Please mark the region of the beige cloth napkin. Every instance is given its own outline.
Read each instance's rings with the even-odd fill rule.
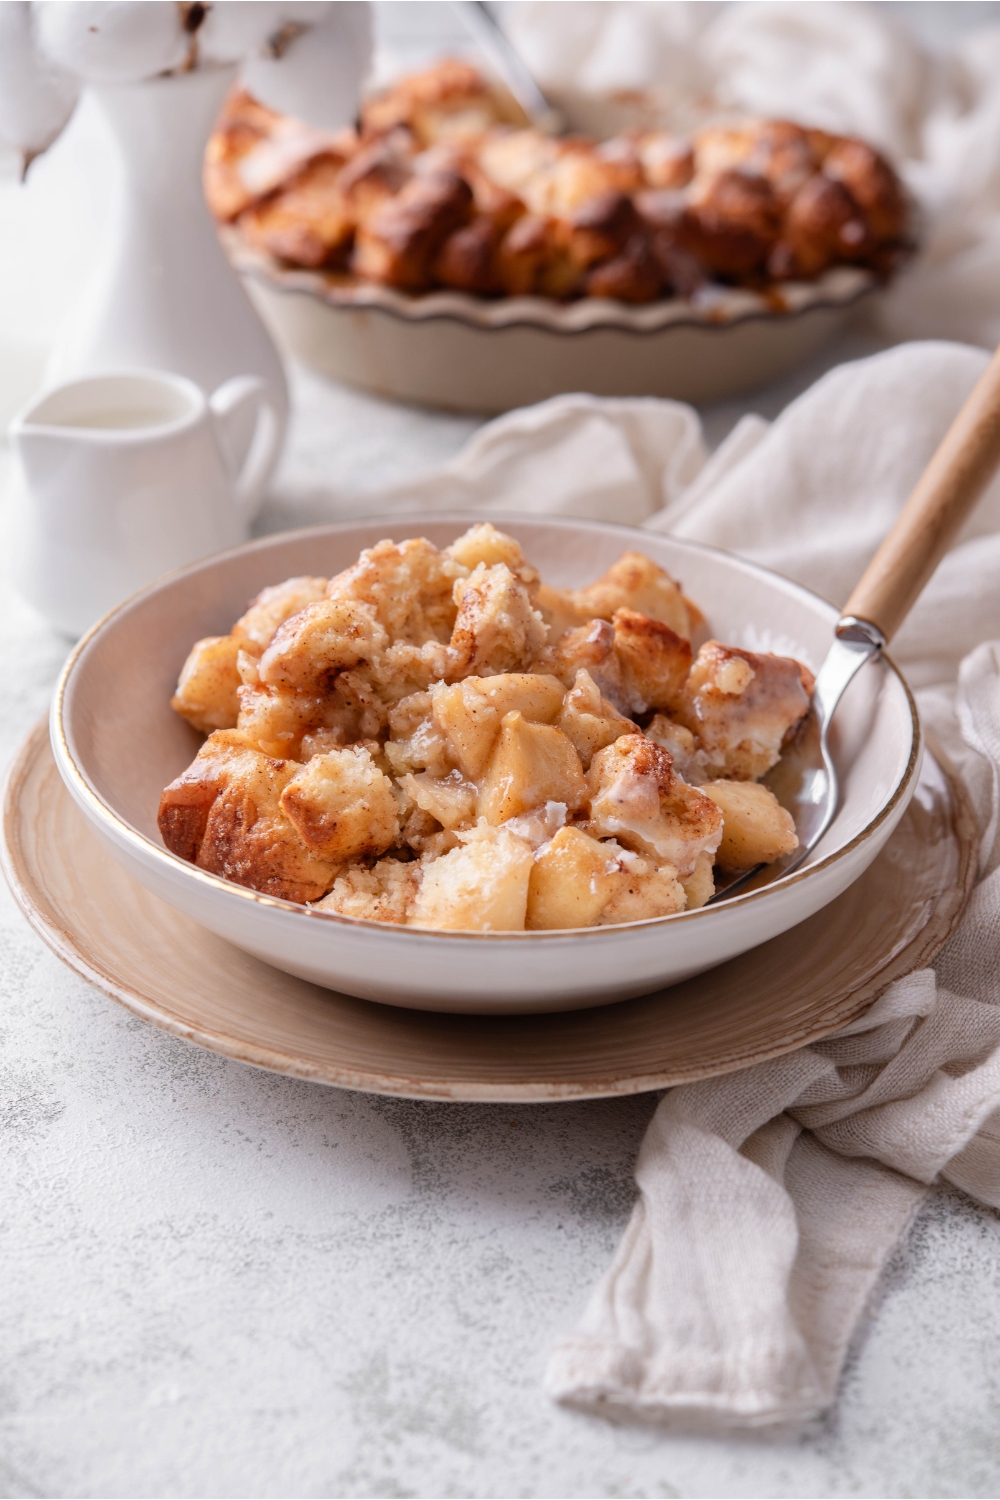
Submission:
[[[546,1377],[551,1395],[587,1405],[739,1425],[806,1418],[831,1403],[847,1344],[876,1278],[929,1183],[942,1175],[985,1203],[1000,1205],[1000,485],[994,482],[892,648],[919,692],[922,714],[964,776],[981,828],[980,881],[960,928],[934,966],[895,984],[862,1019],[831,1039],[755,1068],[667,1093],[650,1124],[638,1161],[639,1200],[613,1263],[591,1297],[578,1329],[555,1346]],[[484,514],[552,511],[640,523],[741,552],[842,603],[988,359],[982,351],[956,344],[915,342],[831,371],[771,424],[749,416],[708,460],[695,413],[677,403],[565,397],[500,418],[480,431],[458,458],[435,475],[379,498],[387,509],[457,508]]]
[[[637,90],[650,91],[661,119],[685,128],[719,112],[782,117],[863,136],[890,154],[916,197],[924,218],[922,253],[883,304],[881,318],[891,337],[956,336],[992,344],[1000,343],[1000,26],[987,24],[947,48],[923,46],[893,5],[838,3],[691,4],[659,0],[599,0],[582,6],[543,0],[514,0],[503,7],[504,22],[539,81],[591,130],[616,129],[640,119],[633,101]]]

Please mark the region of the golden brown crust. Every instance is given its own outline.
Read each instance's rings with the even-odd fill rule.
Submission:
[[[355,217],[340,185],[344,160],[328,152],[314,156],[279,193],[247,209],[240,217],[240,229],[251,243],[290,263],[315,268],[344,262],[355,228]]]
[[[592,295],[640,305],[666,295],[691,296],[707,278],[764,288],[769,281],[816,277],[835,263],[858,263],[883,274],[908,251],[909,206],[892,166],[866,143],[782,120],[750,120],[704,127],[686,138],[661,131],[638,132],[598,143],[581,136],[554,139],[530,128],[510,128],[519,112],[466,62],[447,60],[398,82],[363,107],[361,132],[329,136],[263,109],[246,95],[234,95],[211,142],[206,162],[206,187],[213,210],[225,222],[236,218],[250,242],[293,264],[351,269],[358,277],[416,292],[443,285],[481,296],[534,294],[559,299]]]
[[[585,283],[588,296],[611,298],[622,302],[639,304],[651,301],[672,283],[662,261],[648,237],[641,234],[631,236],[618,255],[591,270]]]
[[[679,702],[691,666],[692,654],[690,641],[677,633],[663,622],[626,608],[619,608],[613,616],[614,647],[621,669],[622,679],[635,713],[669,709]]]
[[[416,290],[427,284],[431,262],[449,234],[469,216],[473,193],[463,178],[453,172],[435,171],[410,178],[397,195],[380,206],[359,228],[354,249],[353,270],[364,278]]]
[[[632,609],[667,624],[678,634],[690,639],[692,632],[692,618],[679,584],[664,570],[643,554],[631,550],[622,554],[600,578],[586,588],[578,590],[562,590],[543,585],[538,592],[538,606],[550,627],[553,640],[566,628],[587,623],[596,618],[611,620],[618,608]]]
[[[365,136],[378,136],[404,125],[426,147],[442,139],[476,138],[499,121],[523,119],[513,100],[492,88],[474,66],[458,59],[445,59],[430,68],[405,77],[364,104],[361,114],[362,131]]]
[[[536,290],[541,269],[549,253],[553,228],[552,221],[542,215],[526,214],[516,220],[502,238],[496,252],[496,275],[500,288],[509,295],[527,295]]]
[[[268,757],[248,747],[237,732],[213,734],[185,773],[163,791],[158,820],[163,841],[171,851],[214,874],[265,893],[300,903],[317,899],[329,888],[336,864],[310,851],[280,807],[281,794],[300,767],[294,762]]]
[[[298,768],[281,793],[280,806],[307,849],[343,863],[381,855],[393,844],[399,833],[398,809],[390,779],[377,767],[367,746],[356,745],[313,756],[305,766]]]
[[[205,834],[209,811],[215,799],[215,790],[210,791],[206,784],[188,782],[185,775],[172,783],[162,792],[158,813],[158,825],[164,844],[172,853],[189,862],[194,862]]]
[[[781,277],[814,277],[837,261],[864,261],[874,250],[874,237],[857,203],[843,184],[818,172],[806,181],[792,199],[784,219],[781,239],[772,249],[768,264],[772,274]]]
[[[501,232],[497,225],[491,218],[480,216],[471,223],[451,233],[444,242],[434,262],[432,278],[443,285],[474,293],[490,293],[501,289],[496,263],[496,251]]]
[[[370,143],[357,152],[341,173],[338,185],[345,201],[349,206],[357,223],[363,222],[382,205],[392,199],[412,177],[412,140],[402,132],[388,138]]]
[[[842,137],[833,139],[823,162],[823,170],[826,175],[843,184],[863,213],[871,235],[877,240],[897,241],[906,235],[907,203],[900,180],[886,160],[870,146],[860,140]]]
[[[777,240],[780,226],[780,204],[767,179],[737,170],[725,170],[710,179],[695,199],[684,206],[675,224],[676,242],[680,247],[719,276],[734,279],[755,274],[764,267],[770,250]]]
[[[240,169],[243,162],[258,146],[270,140],[280,127],[282,117],[259,103],[244,91],[236,90],[228,99],[207,147],[203,172],[204,187],[209,206],[216,217],[225,222],[233,219],[255,200],[255,195],[245,181]]]
[[[638,227],[638,217],[631,198],[620,190],[608,189],[586,199],[569,217],[569,253],[582,270],[609,260],[619,253]]]
[[[688,186],[694,174],[695,166],[694,150],[690,140],[664,131],[642,133],[636,140],[636,152],[640,166],[643,184],[654,189],[680,190]]]
[[[182,668],[176,691],[171,701],[171,707],[202,733],[208,734],[217,729],[235,728],[239,709],[238,693],[241,681],[238,666],[240,643],[231,635],[224,637],[208,637],[196,643]]]

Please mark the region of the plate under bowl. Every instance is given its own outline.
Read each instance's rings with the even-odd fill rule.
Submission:
[[[145,1020],[216,1053],[314,1082],[423,1099],[533,1102],[616,1096],[669,1087],[749,1067],[816,1041],[858,1017],[891,983],[931,962],[958,923],[977,873],[979,836],[974,815],[956,780],[925,755],[916,793],[886,847],[863,875],[834,902],[801,925],[736,959],[670,989],[617,1005],[544,1015],[475,1016],[431,1013],[373,1004],[306,983],[244,953],[147,892],[97,841],[57,773],[44,726],[30,734],[8,772],[0,860],[21,910],[62,961]]]
[[[618,927],[523,933],[444,933],[365,922],[271,898],[213,876],[167,853],[157,835],[156,814],[160,790],[189,763],[201,739],[168,707],[177,674],[194,639],[227,632],[254,593],[294,573],[336,573],[382,537],[421,533],[443,546],[465,529],[471,518],[451,515],[351,523],[270,537],[206,560],[150,586],[112,612],[81,641],[66,665],[52,705],[52,741],[59,771],[95,833],[132,875],[167,902],[256,957],[307,980],[367,999],[428,1010],[503,1013],[585,1008],[653,991],[722,963],[793,927],[833,900],[868,867],[895,828],[913,792],[921,748],[919,723],[908,687],[890,661],[868,665],[851,684],[838,714],[832,748],[842,788],[841,807],[828,833],[803,867],[772,885],[705,909]],[[796,655],[815,670],[825,654],[837,610],[808,591],[750,563],[696,544],[603,523],[495,517],[554,585],[580,585],[600,575],[624,549],[638,545],[676,577],[706,612],[711,632],[729,644]]]

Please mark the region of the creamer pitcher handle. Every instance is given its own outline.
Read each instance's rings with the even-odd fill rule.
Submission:
[[[259,376],[236,376],[223,383],[209,398],[209,407],[216,422],[224,431],[235,417],[250,404],[257,408],[253,437],[239,473],[234,478],[234,494],[244,520],[252,521],[261,492],[276,455],[281,439],[281,423],[280,414],[266,383]],[[221,445],[225,454],[229,449],[224,440]]]

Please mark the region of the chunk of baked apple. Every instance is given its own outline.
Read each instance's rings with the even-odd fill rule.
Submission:
[[[588,671],[582,667],[576,672],[574,685],[566,695],[557,722],[574,746],[585,769],[589,767],[592,757],[596,751],[612,743],[623,734],[636,732],[634,723],[619,712],[602,694]]]
[[[720,808],[723,815],[723,835],[717,853],[719,867],[732,871],[748,870],[761,863],[769,863],[795,850],[799,844],[793,817],[779,803],[769,788],[755,782],[716,780],[702,784],[701,790]]]
[[[713,870],[713,856],[707,853],[703,853],[698,856],[693,873],[681,879],[686,899],[685,909],[691,910],[700,908],[707,904],[715,893],[715,884]]]
[[[499,733],[501,720],[506,713],[517,711],[529,722],[552,723],[559,715],[565,691],[559,680],[551,676],[523,673],[505,673],[483,678],[473,676],[451,686],[440,684],[432,690],[432,714],[436,726],[446,738],[454,759],[466,776],[475,777],[481,773]]]
[[[459,771],[455,770],[442,777],[435,777],[425,773],[404,775],[400,781],[400,786],[417,807],[429,814],[445,829],[452,829],[471,823],[476,816],[477,789],[475,785],[465,780]]]
[[[536,853],[529,884],[526,927],[540,930],[591,926],[626,879],[622,862],[616,856],[617,852],[575,827],[564,826]]]
[[[504,715],[497,742],[480,781],[478,814],[495,826],[550,801],[564,804],[569,809],[579,808],[586,801],[588,789],[579,758],[568,737],[555,726],[530,723],[517,711]]]

